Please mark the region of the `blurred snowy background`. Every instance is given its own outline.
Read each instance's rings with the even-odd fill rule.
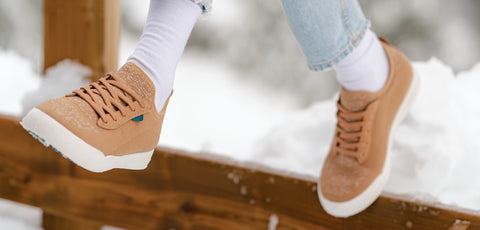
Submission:
[[[289,29],[278,0],[257,1],[253,0],[216,0],[213,14],[198,21],[186,52],[196,50],[213,62],[221,60],[234,70],[242,74],[242,80],[253,81],[275,90],[284,90],[290,93],[303,107],[315,101],[329,97],[337,90],[332,73],[319,73],[309,72],[305,67],[304,59]],[[456,1],[440,0],[424,0],[420,1],[410,0],[360,0],[365,14],[372,22],[373,29],[380,35],[385,36],[402,50],[413,60],[426,60],[432,56],[437,57],[457,71],[469,69],[480,59],[480,41],[480,0],[460,0]],[[0,47],[17,52],[21,56],[31,59],[38,71],[42,62],[42,33],[41,0],[0,0]],[[135,41],[140,36],[148,10],[149,0],[123,0],[123,35]],[[123,58],[130,54],[130,49],[124,50]]]
[[[242,160],[254,160],[281,169],[316,176],[327,149],[334,123],[334,96],[339,88],[332,72],[308,72],[302,53],[289,29],[278,0],[216,0],[212,14],[199,20],[178,69],[175,90],[162,135],[161,144],[197,152],[214,152]],[[445,0],[359,0],[366,15],[372,22],[373,30],[388,39],[406,53],[413,61],[427,61],[433,56],[439,58],[415,65],[424,76],[422,92],[411,114],[400,128],[394,146],[394,167],[387,191],[399,193],[421,193],[430,195],[443,202],[473,209],[480,210],[480,182],[464,179],[479,174],[480,146],[475,139],[480,129],[480,106],[471,106],[471,100],[480,101],[480,94],[476,88],[480,83],[480,65],[474,67],[480,60],[480,1],[472,0],[449,1]],[[10,79],[0,86],[0,113],[20,116],[25,108],[34,105],[35,101],[22,99],[28,93],[49,82],[56,82],[68,92],[82,82],[83,68],[66,61],[47,74],[47,80],[41,80],[42,52],[42,5],[40,0],[0,0],[0,69],[5,70],[2,80]],[[125,61],[141,34],[148,10],[149,0],[122,0],[123,20],[119,66]],[[2,200],[0,204],[0,229],[39,229],[41,211]],[[71,86],[61,83],[63,75],[76,80]],[[53,88],[41,88],[41,91],[49,91]]]

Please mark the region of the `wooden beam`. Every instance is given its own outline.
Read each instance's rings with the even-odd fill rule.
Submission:
[[[462,229],[480,229],[480,217],[473,213],[449,209],[445,207],[383,195],[367,210],[351,218],[341,219],[331,217],[322,210],[317,198],[315,180],[301,177],[284,175],[252,165],[243,165],[224,159],[214,159],[207,155],[188,154],[178,151],[160,148],[156,152],[148,168],[142,171],[114,170],[100,174],[92,173],[74,165],[50,149],[44,147],[20,127],[17,119],[0,117],[0,197],[42,208],[49,213],[75,221],[87,221],[132,229],[267,229],[271,217],[275,216],[280,220],[276,229],[448,229],[461,224]]]
[[[42,228],[46,230],[61,230],[65,229],[72,230],[100,230],[102,227],[102,225],[98,223],[86,221],[75,221],[65,218],[60,217],[46,213],[43,214],[42,223]]]
[[[66,58],[76,60],[85,65],[89,66],[93,72],[92,80],[95,80],[103,76],[106,72],[116,70],[118,61],[118,51],[121,19],[120,18],[120,0],[43,0],[44,22],[44,69],[54,65],[58,62]]]

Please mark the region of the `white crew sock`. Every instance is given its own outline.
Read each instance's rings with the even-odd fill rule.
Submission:
[[[139,66],[152,80],[156,88],[155,103],[158,112],[162,109],[173,88],[174,77],[177,64],[182,54],[194,25],[201,13],[201,7],[197,4],[190,0],[151,0],[147,21],[141,39],[132,55],[128,58],[127,62],[132,62]]]
[[[344,59],[337,64],[334,68],[337,74],[337,79],[344,88],[349,91],[365,91],[376,92],[383,88],[387,80],[389,73],[389,61],[384,49],[380,41],[374,32],[367,30],[363,39],[356,49]]]

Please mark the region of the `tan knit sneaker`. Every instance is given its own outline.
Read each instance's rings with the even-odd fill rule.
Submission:
[[[382,39],[383,45],[390,63],[390,73],[384,88],[375,93],[365,92],[349,92],[342,88],[337,106],[337,125],[332,145],[321,172],[318,193],[320,201],[325,211],[336,217],[347,217],[361,212],[373,203],[381,193],[387,181],[390,171],[390,148],[392,143],[393,131],[406,115],[418,89],[418,79],[414,74],[407,58],[398,50]]]
[[[146,168],[157,145],[168,100],[160,113],[157,112],[154,102],[155,92],[155,86],[148,76],[138,67],[132,63],[127,63],[117,72],[109,73],[103,78],[87,87],[83,87],[63,97],[44,102],[31,110],[23,119],[21,123],[24,128],[45,145],[51,147],[76,164],[88,170],[95,172],[103,172],[115,168],[119,168],[140,170]]]

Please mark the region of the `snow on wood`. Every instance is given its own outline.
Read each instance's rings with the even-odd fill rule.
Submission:
[[[218,161],[169,149],[158,149],[146,171],[113,170],[102,174],[91,173],[76,166],[29,136],[18,124],[18,120],[10,118],[0,118],[0,137],[0,197],[39,207],[48,213],[70,220],[110,225],[130,229],[187,229],[191,228],[206,229],[266,229],[273,224],[272,213],[278,218],[277,229],[340,229],[404,229],[409,226],[418,229],[443,229],[457,222],[468,223],[469,228],[480,228],[480,216],[423,203],[382,196],[367,210],[351,218],[343,219],[333,218],[323,211],[318,201],[314,182]],[[242,185],[249,193],[242,193]]]

